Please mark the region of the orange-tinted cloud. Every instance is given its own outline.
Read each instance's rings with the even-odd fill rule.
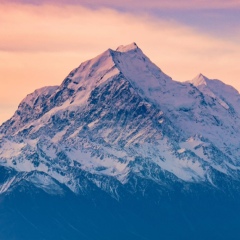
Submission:
[[[147,1],[131,0],[123,0],[119,1],[119,0],[114,1],[110,0],[12,0],[11,2],[26,4],[33,4],[37,5],[42,4],[46,4],[61,5],[59,4],[70,5],[68,4],[75,5],[90,6],[96,8],[106,7],[110,7],[122,9],[157,9],[155,8],[162,9],[218,9],[240,8],[240,2],[237,0],[206,0],[175,0],[168,1],[164,0],[151,0]],[[1,0],[1,2],[9,3],[9,0]]]
[[[95,56],[108,48],[115,48],[122,44],[127,44],[135,41],[149,57],[169,75],[178,80],[184,80],[191,79],[200,72],[211,78],[218,78],[240,89],[239,77],[240,73],[238,64],[240,57],[240,47],[238,43],[217,39],[212,36],[205,35],[173,21],[161,20],[144,15],[121,13],[113,10],[105,9],[92,10],[79,6],[60,6],[46,5],[36,6],[32,5],[6,4],[0,7],[0,118],[0,122],[4,120],[11,115],[19,102],[26,94],[41,86],[60,84],[67,73],[83,61]]]

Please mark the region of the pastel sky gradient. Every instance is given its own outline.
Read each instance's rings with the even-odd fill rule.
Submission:
[[[15,0],[10,1],[0,0],[0,123],[6,120],[13,114],[21,100],[29,93],[38,88],[48,85],[59,85],[67,74],[82,62],[99,54],[108,48],[114,49],[121,45],[136,42],[143,52],[167,74],[176,80],[182,81],[191,79],[201,72],[209,78],[216,78],[232,85],[240,91],[240,69],[239,65],[240,53],[240,1],[234,0],[214,0],[210,1],[202,0],[167,0],[151,0],[147,1],[127,0],[118,1],[106,0],[91,0],[87,1],[67,0]]]

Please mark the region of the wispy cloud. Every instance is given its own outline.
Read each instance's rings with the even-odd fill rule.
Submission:
[[[110,7],[124,9],[137,9],[135,10],[142,9],[162,8],[169,9],[215,9],[240,8],[240,2],[237,0],[210,0],[212,1],[206,0],[180,0],[182,1],[176,0],[167,1],[165,0],[151,0],[147,1],[131,0],[111,1],[113,0],[12,0],[11,2],[27,4],[33,4],[37,5],[44,4],[52,4],[57,5],[61,4],[70,5],[68,4],[77,5],[90,6],[95,8],[104,7]],[[3,0],[0,2],[5,3],[10,2],[7,0]]]
[[[0,7],[0,55],[0,104],[17,105],[26,94],[41,86],[60,84],[67,73],[83,61],[93,57],[109,47],[115,49],[118,45],[125,44],[135,41],[150,58],[168,74],[175,79],[182,80],[190,79],[200,72],[210,77],[224,80],[228,83],[240,88],[239,80],[240,72],[238,64],[240,57],[240,47],[238,42],[231,42],[200,33],[193,29],[180,24],[174,21],[168,21],[151,17],[146,14],[130,14],[104,8],[94,10],[80,6],[40,5],[42,6],[15,4],[5,4]],[[0,116],[0,122],[4,119]]]
[[[112,47],[116,46],[120,43],[132,41],[134,39],[145,45],[150,42],[154,41],[168,50],[175,48],[176,52],[179,52],[179,46],[184,51],[198,51],[212,53],[225,52],[238,47],[238,44],[231,43],[200,33],[189,27],[180,24],[175,21],[167,21],[162,19],[151,17],[146,14],[139,14],[121,13],[114,10],[106,9],[93,10],[79,6],[67,6],[63,7],[50,5],[36,6],[6,5],[0,9],[0,19],[2,24],[0,26],[0,51],[7,51],[34,52],[38,51],[47,52],[82,51],[87,48],[92,50],[91,52],[108,47]]]

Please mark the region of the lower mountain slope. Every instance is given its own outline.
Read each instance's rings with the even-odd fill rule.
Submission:
[[[240,210],[239,195],[235,191],[234,195],[204,186],[192,183],[188,186],[191,190],[191,192],[183,190],[183,184],[176,184],[170,189],[166,189],[151,181],[140,178],[131,181],[123,188],[119,189],[120,198],[117,200],[98,188],[94,184],[90,184],[87,193],[78,195],[74,194],[67,188],[59,184],[63,194],[50,194],[41,188],[34,186],[29,181],[23,181],[7,193],[1,194],[0,199],[1,200],[0,211],[1,216],[0,223],[0,238],[3,240],[10,240],[15,239],[19,240],[42,239],[48,240],[59,239],[107,240],[114,239],[118,240],[125,239],[135,240],[140,239],[156,240],[161,239],[165,240],[216,239],[224,240],[229,239],[233,240],[238,239],[239,227],[239,214]],[[144,187],[144,192],[138,191],[127,191],[134,188],[130,185],[136,185],[136,180],[139,186]],[[232,187],[237,187],[238,183],[231,182]],[[2,174],[7,170],[2,168],[0,170]]]

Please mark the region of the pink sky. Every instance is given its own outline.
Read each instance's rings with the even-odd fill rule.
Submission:
[[[34,5],[22,3],[27,1],[14,1],[20,3],[10,4],[5,1],[0,1],[0,85],[0,123],[10,117],[16,109],[20,101],[29,93],[40,87],[59,84],[70,71],[82,62],[99,54],[108,48],[116,48],[120,45],[136,42],[149,58],[154,62],[166,73],[175,79],[182,81],[191,79],[200,72],[211,78],[218,78],[240,90],[240,84],[239,80],[240,70],[238,65],[240,57],[240,49],[239,42],[240,38],[239,29],[234,28],[234,37],[227,37],[226,32],[221,36],[196,28],[190,24],[185,24],[175,19],[167,19],[147,11],[142,11],[146,7],[160,7],[165,4],[167,8],[177,8],[179,1],[151,1],[145,7],[145,2],[129,1],[121,2],[128,11],[119,11],[120,4],[106,0],[102,1],[87,1],[88,5],[96,3],[96,9],[81,6],[85,1],[78,1],[72,4],[54,4],[54,0],[49,4]],[[211,8],[239,8],[239,1],[213,1],[209,4],[205,1],[192,1],[188,8],[195,8],[200,5]],[[130,10],[136,5],[141,10],[137,11]],[[187,1],[183,2],[181,6],[187,5]]]
[[[133,8],[155,8],[184,9],[201,9],[199,8],[206,9],[217,9],[236,8],[240,8],[240,2],[237,0],[192,0],[191,1],[187,0],[167,0],[169,1],[163,0],[151,0],[147,1],[131,0],[120,0],[122,1],[116,0],[115,1],[109,0],[11,0],[11,2],[19,3],[23,4],[24,3],[39,5],[39,4],[50,3],[54,5],[58,5],[62,4],[67,5],[71,4],[72,5],[81,5],[97,7],[109,7],[124,8],[128,9]],[[9,0],[1,0],[2,3],[9,3]]]

